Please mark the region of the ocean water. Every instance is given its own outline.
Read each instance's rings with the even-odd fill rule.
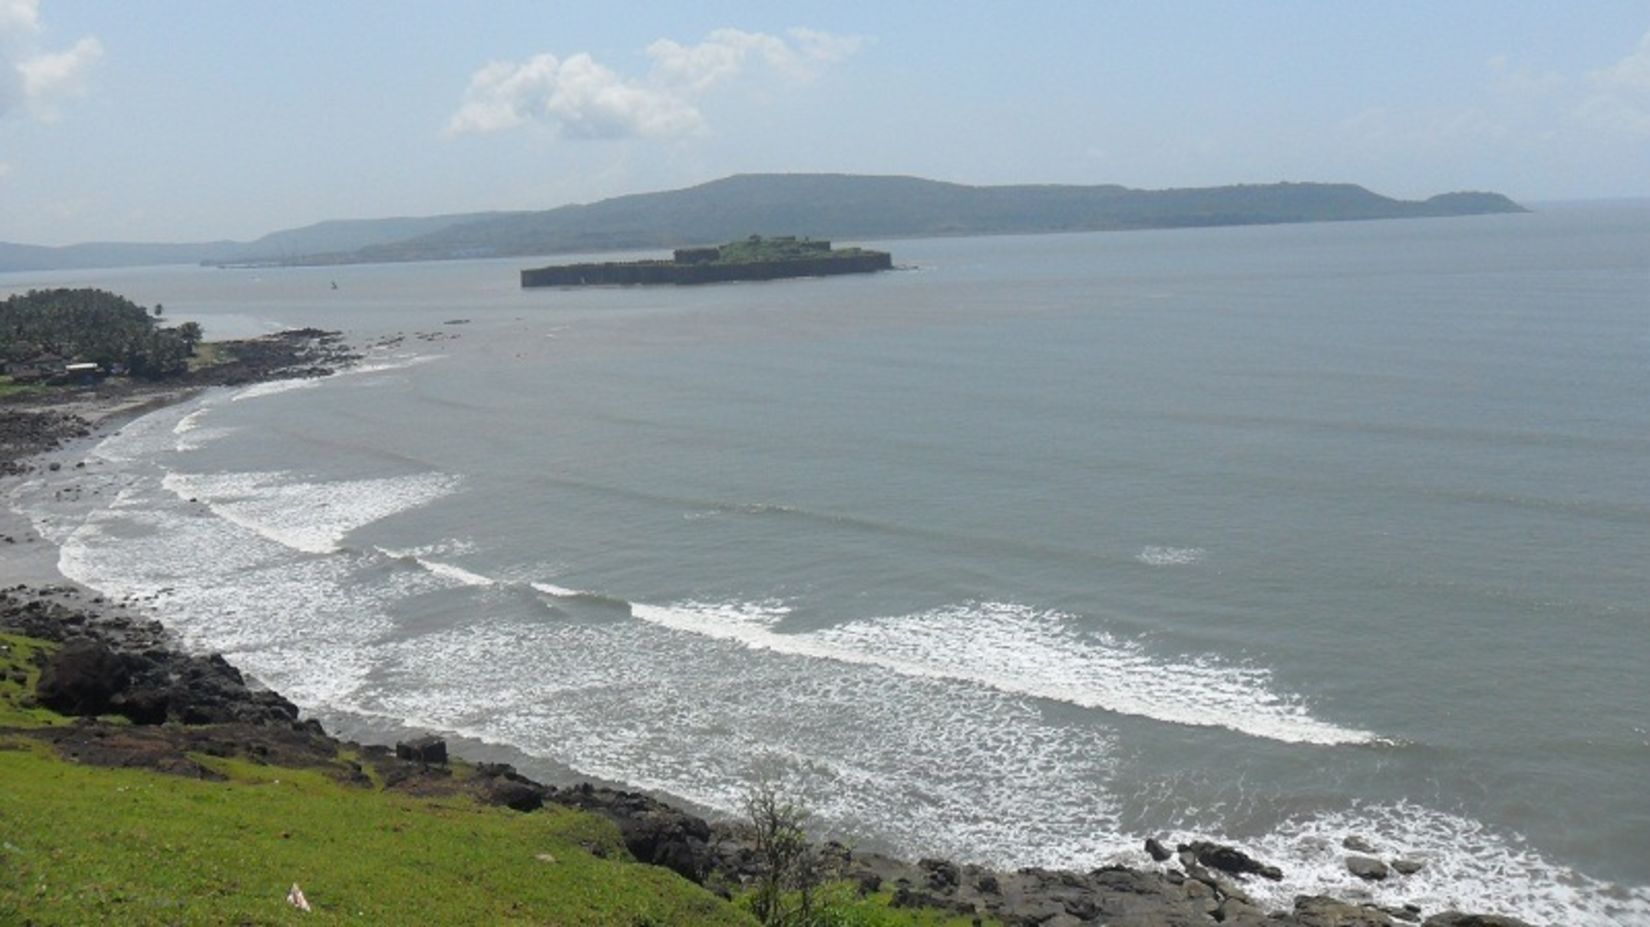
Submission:
[[[1288,873],[1266,898],[1359,889],[1382,902],[1492,909],[1552,924],[1650,924],[1650,210],[1641,205],[1555,206],[1523,216],[886,243],[906,270],[884,275],[687,289],[519,290],[516,261],[272,270],[157,269],[0,277],[0,292],[42,285],[104,285],[225,338],[303,324],[342,329],[372,348],[363,366],[331,379],[226,389],[140,419],[96,445],[88,470],[42,475],[9,500],[60,545],[64,573],[114,595],[152,595],[178,635],[233,660],[346,733],[395,722],[510,746],[544,769],[570,768],[731,811],[754,760],[783,763],[803,782],[822,828],[873,845],[1010,865],[1138,862],[1145,835],[1234,840]],[[1354,889],[1338,846],[1349,833],[1428,864],[1418,875]]]

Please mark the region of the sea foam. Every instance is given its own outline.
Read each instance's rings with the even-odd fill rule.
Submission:
[[[1449,909],[1501,913],[1539,924],[1562,924],[1568,927],[1617,927],[1628,924],[1650,924],[1650,886],[1626,887],[1594,879],[1549,860],[1519,835],[1499,833],[1476,820],[1406,802],[1386,805],[1364,805],[1292,820],[1257,838],[1220,837],[1283,869],[1284,879],[1276,884],[1255,879],[1244,886],[1247,893],[1269,906],[1288,909],[1296,895],[1348,895],[1349,879],[1342,840],[1353,834],[1370,841],[1380,859],[1408,858],[1424,864],[1416,874],[1359,884],[1353,889],[1377,904],[1392,907],[1413,903],[1430,914]],[[1172,842],[1210,838],[1206,833],[1169,834]],[[1128,862],[1144,863],[1139,853],[1120,856]]]
[[[1194,657],[1153,656],[1138,645],[1106,634],[1077,630],[1071,616],[1012,603],[970,603],[903,616],[857,621],[815,631],[783,632],[774,629],[786,609],[773,602],[712,604],[689,602],[667,607],[635,604],[634,616],[656,624],[757,649],[876,667],[909,676],[953,680],[999,691],[1178,724],[1224,728],[1252,736],[1308,744],[1353,744],[1378,742],[1375,733],[1314,719],[1299,699],[1274,693],[1266,670]]]
[[[198,499],[221,517],[291,549],[314,554],[336,552],[345,536],[362,526],[454,492],[459,483],[458,478],[447,474],[431,473],[361,480],[311,481],[289,472],[168,473],[161,484],[180,499]]]

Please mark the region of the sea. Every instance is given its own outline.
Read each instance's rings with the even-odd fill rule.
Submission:
[[[1650,924],[1650,202],[1543,205],[1530,215],[881,242],[902,269],[877,275],[679,288],[521,289],[517,273],[548,258],[283,269],[177,267],[0,275],[0,293],[50,286],[103,286],[227,339],[304,325],[344,331],[366,357],[338,376],[222,388],[135,420],[75,453],[88,467],[38,475],[5,500],[58,546],[65,576],[155,611],[188,646],[218,651],[346,736],[424,729],[510,756],[528,774],[627,783],[715,812],[735,813],[756,770],[782,774],[812,810],[815,832],[873,848],[1019,867],[1144,863],[1143,838],[1226,840],[1285,870],[1284,882],[1251,886],[1264,903],[1309,893],[1505,913],[1546,925]],[[1417,874],[1361,885],[1344,867],[1346,836],[1425,864]]]

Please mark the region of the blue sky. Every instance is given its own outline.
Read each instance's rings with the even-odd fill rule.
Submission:
[[[324,219],[550,207],[758,171],[895,172],[970,183],[1116,183],[1151,188],[1287,180],[1355,181],[1385,194],[1415,198],[1455,189],[1494,189],[1525,201],[1650,195],[1650,2],[1099,2],[992,4],[905,2],[618,4],[135,0],[0,0],[0,241],[243,239]]]

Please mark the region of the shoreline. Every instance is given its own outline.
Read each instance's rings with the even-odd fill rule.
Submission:
[[[1009,924],[1168,924],[1373,925],[1411,923],[1516,927],[1516,919],[1376,907],[1356,900],[1359,878],[1349,866],[1345,901],[1318,895],[1297,897],[1292,911],[1267,912],[1242,889],[1247,880],[1270,878],[1269,867],[1236,848],[1197,841],[1170,849],[1152,841],[1146,846],[1157,867],[1108,866],[1086,872],[1030,868],[1007,872],[931,858],[912,863],[827,842],[820,849],[831,875],[870,889],[893,887],[900,904],[996,917]],[[6,568],[5,593],[0,596],[0,627],[64,642],[80,637],[128,662],[140,657],[161,668],[152,672],[200,680],[200,684],[157,694],[150,688],[118,703],[139,712],[153,756],[170,756],[182,738],[202,736],[199,728],[211,726],[221,748],[244,752],[276,742],[342,743],[277,693],[249,684],[222,656],[185,653],[165,627],[164,614],[149,614],[145,604],[109,602],[94,590],[72,584],[57,572],[56,548],[8,506],[0,515],[0,564]],[[637,860],[665,866],[696,882],[728,892],[754,878],[751,850],[731,821],[711,821],[639,792],[586,784],[563,789],[532,781],[505,763],[484,763],[477,799],[529,812],[547,802],[604,813],[616,822]],[[24,478],[36,468],[76,468],[67,458],[142,414],[196,397],[205,387],[330,374],[319,365],[283,366],[224,380],[153,389],[139,388],[46,401],[0,404],[0,422],[17,413],[55,417],[53,427],[31,432],[48,438],[27,454],[17,454],[10,439],[0,444],[0,497],[10,498],[9,477]],[[412,739],[397,746],[360,747],[364,755],[389,764],[396,781],[410,789],[439,787],[445,762],[434,762],[435,745]],[[69,740],[70,749],[84,748],[87,739]],[[305,330],[309,340],[327,334]]]

